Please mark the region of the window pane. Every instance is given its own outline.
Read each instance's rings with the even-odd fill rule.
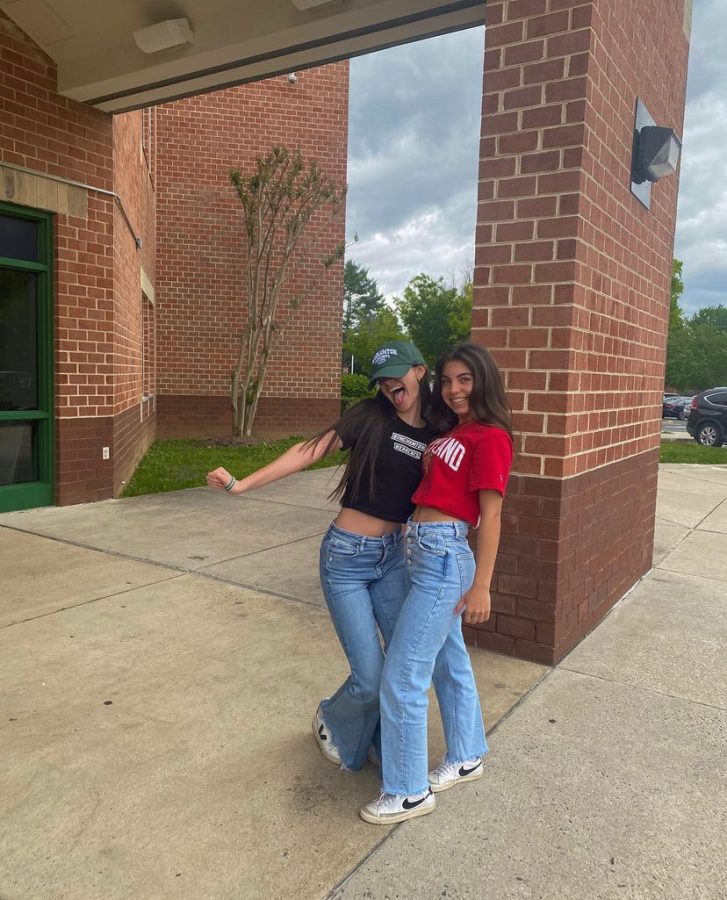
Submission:
[[[0,257],[28,261],[38,261],[38,223],[31,221],[12,217],[0,214]]]
[[[0,423],[0,486],[35,481],[39,480],[38,467],[37,438],[37,423],[11,422]]]
[[[37,274],[0,269],[0,410],[38,409],[37,346]]]

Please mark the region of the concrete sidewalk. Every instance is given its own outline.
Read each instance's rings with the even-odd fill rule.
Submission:
[[[554,670],[480,651],[472,653],[492,744],[485,779],[441,795],[434,815],[388,830],[359,821],[358,807],[378,793],[378,772],[370,766],[357,775],[340,771],[322,759],[309,730],[317,699],[333,691],[347,671],[317,584],[317,547],[330,519],[330,470],[304,473],[235,501],[202,489],[84,506],[36,510],[0,515],[0,899],[5,900],[92,900],[96,898],[436,898],[721,898],[727,895],[725,870],[726,604],[727,467],[672,466],[661,469],[654,571]],[[436,709],[431,709],[431,754],[440,756],[443,742]]]

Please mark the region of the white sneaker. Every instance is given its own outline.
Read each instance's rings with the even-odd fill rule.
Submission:
[[[325,723],[320,705],[319,705],[312,723],[312,729],[321,752],[326,759],[332,763],[340,766],[342,762],[339,750],[333,742],[332,737]]]
[[[444,761],[428,774],[432,791],[436,793],[446,790],[458,783],[477,780],[482,777],[484,771],[482,759],[478,757],[473,759],[454,763]]]
[[[430,788],[425,792],[412,796],[393,795],[382,793],[379,799],[360,809],[360,815],[363,820],[372,824],[387,825],[394,824],[408,819],[426,815],[434,810],[436,803],[436,799]]]

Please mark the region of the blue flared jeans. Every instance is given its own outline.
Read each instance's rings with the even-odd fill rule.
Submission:
[[[399,613],[395,631],[389,643],[382,676],[380,700],[383,790],[388,794],[409,795],[421,793],[428,788],[427,712],[429,686],[433,682],[439,703],[447,748],[447,762],[457,762],[485,755],[487,747],[480,705],[470,659],[462,634],[462,616],[453,614],[460,597],[472,586],[475,570],[473,554],[467,542],[468,524],[462,521],[420,523],[409,521],[406,535],[406,557],[411,586]]]
[[[323,718],[340,753],[343,766],[355,771],[362,768],[372,743],[380,753],[379,725],[379,694],[384,658],[379,632],[386,648],[391,640],[401,606],[408,592],[409,584],[403,549],[403,533],[399,530],[379,538],[364,536],[346,531],[332,523],[322,543],[320,553],[320,579],[327,606],[335,629],[350,666],[351,674],[331,698],[322,701]]]

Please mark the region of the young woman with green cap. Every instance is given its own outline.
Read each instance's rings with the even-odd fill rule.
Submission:
[[[409,586],[401,529],[415,508],[410,499],[421,481],[421,455],[436,433],[428,424],[430,392],[426,362],[417,348],[409,342],[396,341],[385,344],[373,354],[370,386],[379,385],[376,396],[356,404],[329,428],[311,440],[293,446],[273,462],[239,481],[222,467],[207,474],[207,485],[237,496],[300,471],[330,453],[342,449],[350,452],[341,480],[331,496],[341,500],[341,509],[323,540],[320,552],[321,587],[335,628],[351,668],[351,675],[332,697],[322,700],[313,719],[313,732],[325,758],[352,771],[360,769],[368,757],[379,756],[379,689],[384,660],[379,634],[387,647]]]

